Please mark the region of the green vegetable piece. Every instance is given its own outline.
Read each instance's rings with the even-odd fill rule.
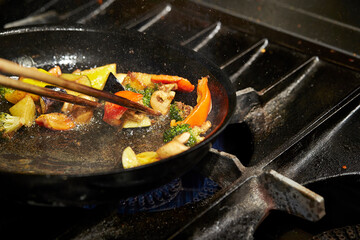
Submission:
[[[171,120],[172,119],[173,119],[178,122],[179,121],[185,120],[184,119],[181,114],[181,111],[176,104],[172,103],[170,106],[169,116]]]
[[[199,137],[199,132],[194,132],[192,128],[191,128],[189,124],[181,124],[174,126],[164,131],[163,136],[163,141],[166,143],[172,140],[174,137],[179,135],[185,132],[189,132],[190,133],[190,137],[188,141],[185,145],[191,147],[197,144],[200,136]]]
[[[15,116],[13,116],[7,113],[1,112],[0,113],[0,130],[2,134],[3,137],[11,137],[17,130],[23,126],[23,124],[21,120],[21,117]]]
[[[5,96],[5,94],[9,93],[10,94],[14,92],[16,90],[2,86],[0,86],[0,94],[3,99]]]
[[[126,85],[125,86],[125,90],[127,91],[131,91],[137,93],[143,94],[143,91],[142,90],[138,90],[130,86],[132,85],[128,84]]]
[[[143,103],[145,106],[150,107],[150,100],[153,93],[158,90],[158,87],[156,83],[154,86],[155,87],[147,87],[143,90],[139,90],[134,88],[129,85],[131,84],[127,84],[125,87],[125,90],[130,91],[144,95],[143,96],[143,100],[142,98]]]
[[[151,88],[149,87],[145,88],[143,96],[143,104],[148,107],[150,107],[150,100],[152,95],[156,90],[157,92],[157,86],[153,87],[155,88]]]

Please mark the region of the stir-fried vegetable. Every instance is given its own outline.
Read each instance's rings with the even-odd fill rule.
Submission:
[[[119,105],[108,102],[106,102],[105,107],[104,113],[103,120],[104,121],[110,125],[115,126],[120,126],[122,122],[121,119],[123,115],[128,109]],[[141,94],[130,91],[122,91],[115,93],[115,95],[120,96],[132,101],[137,102],[141,100],[143,96]]]
[[[125,89],[118,78],[111,72],[110,72],[105,84],[104,88],[103,90],[114,94],[115,93],[120,91],[124,91]]]
[[[204,139],[201,135],[205,133],[211,126],[211,123],[208,121],[201,126],[203,127],[197,127],[197,126],[192,128],[189,124],[180,124],[173,126],[163,132],[163,139],[165,143],[169,142],[175,138],[176,136],[180,135],[185,132],[189,132],[190,136],[186,144],[184,144],[190,147],[194,146],[198,143],[202,141]]]
[[[175,96],[175,92],[173,91],[169,91],[157,90],[159,91],[155,91],[151,96],[150,102],[150,106],[155,110],[160,112],[163,115],[167,115],[170,110],[170,106]]]
[[[180,91],[187,92],[191,92],[194,90],[195,86],[191,84],[192,83],[188,80],[181,77],[176,76],[162,75],[152,75],[151,77],[151,81],[155,83],[161,83],[165,84],[176,83],[177,85],[177,89]]]
[[[0,131],[2,132],[2,136],[5,137],[9,138],[19,129],[23,126],[23,124],[21,118],[16,116],[13,116],[7,113],[1,112],[0,115]]]
[[[35,85],[40,87],[44,87],[49,84],[48,83],[33,79],[29,78],[20,77],[19,80],[29,84]],[[54,75],[53,74],[43,69],[39,69],[41,68],[37,69],[39,71],[50,75]]]
[[[170,105],[170,110],[169,115],[171,120],[172,119],[176,121],[181,121],[185,118],[182,117],[181,111],[177,105],[173,103],[173,104]]]
[[[173,121],[172,126],[179,124],[190,124],[191,127],[198,126],[200,127],[206,120],[209,113],[211,109],[211,96],[210,91],[208,87],[208,77],[204,77],[198,81],[197,93],[198,95],[197,100],[197,104],[192,111],[186,118],[185,120],[178,122]]]
[[[130,87],[134,90],[139,91],[139,90],[143,90],[147,87],[151,86],[152,84],[151,80],[151,76],[150,74],[135,72],[129,72],[123,80],[122,84],[125,86]]]
[[[10,94],[14,92],[14,90],[12,89],[1,86],[0,87],[0,94],[2,98],[6,98],[5,97],[6,94]]]
[[[144,152],[137,154],[135,153],[131,147],[127,147],[123,152],[122,159],[123,163],[123,167],[126,169],[136,167],[154,162],[161,160],[156,152]]]
[[[110,72],[114,74],[116,73],[116,64],[110,64],[106,65],[95,68],[84,70],[80,72],[81,75],[85,75],[90,79],[91,85],[93,88],[101,90],[103,89],[106,83],[106,81]]]
[[[175,101],[175,102],[171,104],[170,109],[169,115],[170,119],[176,121],[174,122],[179,122],[184,120],[192,111],[193,109],[193,107],[185,104],[181,102]]]
[[[40,126],[43,126],[50,129],[55,130],[69,130],[75,127],[75,123],[66,115],[62,113],[48,113],[50,114],[45,114],[41,115],[36,119],[36,123]]]
[[[39,100],[40,106],[40,111],[43,115],[44,114],[52,112],[56,112],[60,111],[63,105],[63,103],[59,101],[57,101],[51,98],[43,96],[41,96]],[[58,92],[66,93],[66,90],[64,89],[59,88],[59,87],[47,85],[45,87]]]
[[[189,149],[190,147],[186,145],[191,137],[191,135],[189,132],[185,132],[177,136],[172,140],[159,148],[156,152],[158,155],[160,159],[167,158],[181,153]]]
[[[175,138],[176,136],[180,135],[185,132],[189,132],[190,134],[189,140],[188,141],[186,145],[191,146],[189,147],[196,145],[197,141],[196,136],[193,134],[192,129],[189,124],[178,124],[178,125],[168,128],[170,129],[165,130],[163,135],[163,139],[165,143],[169,142]]]
[[[163,117],[158,119],[113,103],[105,102],[102,117],[103,122],[117,129],[128,128],[136,129],[149,127],[156,123],[163,124],[169,124],[169,128],[163,132],[164,144],[157,149],[136,154],[129,146],[123,151],[122,160],[123,168],[130,168],[148,164],[178,154],[203,141],[203,134],[211,127],[211,123],[206,120],[211,107],[211,97],[207,77],[200,79],[197,86],[197,103],[195,107],[174,100],[178,91],[185,93],[190,93],[196,88],[189,80],[178,76],[158,75],[138,72],[116,73],[116,64],[109,64],[91,69],[77,70],[71,73],[64,73],[60,67],[56,66],[47,71],[43,69],[37,70],[60,77],[64,79],[98,89],[104,90],[127,99],[144,105],[162,113]],[[59,101],[16,90],[0,87],[0,93],[3,98],[14,105],[8,109],[10,113],[0,113],[0,130],[5,137],[13,136],[15,132],[23,126],[30,127],[35,123],[41,127],[57,131],[67,131],[73,129],[82,129],[74,127],[86,124],[90,124],[95,115],[92,108]],[[74,91],[62,89],[37,80],[20,77],[18,81],[23,81],[37,86],[50,88],[56,91],[60,91],[93,101],[99,101],[94,98]]]
[[[143,90],[139,90],[132,87],[131,86],[130,84],[127,84],[125,87],[126,90],[142,94],[143,96],[143,97],[142,101],[145,106],[150,107],[150,100],[153,93],[158,90],[158,86],[156,84],[154,85],[148,86]]]
[[[49,70],[48,72],[53,75],[58,77],[62,75],[62,72],[60,66],[56,66],[50,69]]]
[[[36,115],[36,109],[35,104],[33,100],[30,96],[31,95],[26,95],[26,96],[10,108],[9,110],[12,115],[15,116],[21,117],[25,126],[29,127],[33,125]]]

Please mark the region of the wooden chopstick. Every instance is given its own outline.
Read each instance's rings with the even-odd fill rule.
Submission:
[[[85,99],[72,95],[60,92],[54,91],[50,89],[40,87],[33,85],[4,76],[0,74],[0,85],[10,88],[20,90],[38,95],[47,97],[66,102],[74,103],[75,104],[84,106],[88,106],[92,107],[97,108],[102,106],[102,104],[98,102],[92,101]]]
[[[99,90],[83,85],[73,82],[51,75],[38,71],[35,69],[21,66],[14,62],[4,59],[0,58],[0,72],[4,72],[10,74],[21,76],[38,80],[78,92],[103,100],[117,104],[128,108],[134,110],[144,112],[150,115],[158,116],[162,114],[161,113],[143,105],[129,100],[125,98],[103,91]]]

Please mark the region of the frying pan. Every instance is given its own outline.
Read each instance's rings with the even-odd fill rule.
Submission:
[[[235,108],[235,91],[230,81],[216,65],[193,51],[147,35],[129,30],[122,30],[117,32],[73,26],[40,26],[42,27],[19,28],[0,32],[0,57],[26,65],[47,69],[59,64],[65,73],[78,69],[85,69],[117,62],[117,72],[140,72],[176,75],[188,78],[194,85],[202,76],[209,76],[209,87],[212,94],[212,110],[208,118],[213,125],[203,142],[178,155],[150,164],[131,169],[123,169],[120,160],[123,149],[130,145],[138,152],[137,146],[143,150],[156,150],[160,143],[162,129],[147,129],[139,130],[127,129],[121,132],[103,124],[93,124],[89,128],[61,133],[38,127],[22,128],[11,141],[0,140],[0,197],[32,204],[42,204],[54,206],[80,205],[106,202],[116,200],[154,188],[170,181],[194,167],[206,154],[215,138],[228,124]],[[191,94],[177,94],[176,99],[192,105],[196,105],[196,91]],[[3,111],[9,107],[5,102],[0,105]],[[94,113],[100,119],[101,111]]]

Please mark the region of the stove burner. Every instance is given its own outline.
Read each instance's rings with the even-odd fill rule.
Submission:
[[[120,201],[117,213],[132,214],[145,211],[154,212],[178,208],[187,204],[198,202],[211,196],[220,189],[220,186],[216,183],[208,178],[204,177],[195,171],[191,171],[182,177],[176,179],[169,183],[151,191],[132,197]]]
[[[181,180],[178,178],[171,182],[156,189],[136,196],[125,199],[120,201],[119,206],[118,213],[127,213],[132,214],[138,212],[144,211],[151,210],[158,208],[174,199],[179,192],[181,187]]]

